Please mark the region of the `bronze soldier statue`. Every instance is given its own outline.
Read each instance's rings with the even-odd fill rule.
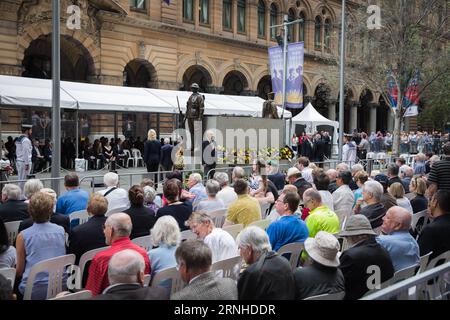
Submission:
[[[267,94],[268,99],[263,103],[262,116],[264,118],[275,119],[279,119],[276,105],[273,99],[274,92],[271,92]]]
[[[204,107],[204,96],[199,93],[199,86],[197,83],[193,83],[191,86],[192,95],[189,98],[187,102],[186,116],[184,117],[187,119],[192,143],[194,143],[194,121],[203,121]],[[202,133],[200,131],[200,136]]]

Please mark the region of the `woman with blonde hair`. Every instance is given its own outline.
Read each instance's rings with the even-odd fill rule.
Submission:
[[[428,207],[428,201],[426,197],[424,196],[427,189],[427,185],[425,179],[424,179],[420,177],[413,177],[411,180],[409,187],[410,192],[414,194],[415,195],[410,201],[413,210],[413,214],[427,209]]]
[[[146,164],[147,172],[156,172],[158,171],[160,161],[161,145],[160,141],[158,141],[156,131],[151,128],[148,132],[147,140],[144,145],[144,161]],[[157,189],[158,181],[158,173],[153,173],[153,180],[155,183],[155,189]]]
[[[390,194],[396,199],[397,203],[397,205],[407,210],[412,214],[413,212],[410,201],[404,196],[405,192],[404,188],[402,184],[398,182],[396,182],[391,185],[388,189],[389,194]]]

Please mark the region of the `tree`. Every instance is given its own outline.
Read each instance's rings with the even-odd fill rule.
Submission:
[[[450,52],[447,41],[449,37],[448,20],[448,0],[382,0],[376,1],[363,0],[360,4],[350,3],[346,9],[348,13],[347,25],[352,26],[345,31],[348,45],[346,64],[346,78],[364,85],[380,93],[388,104],[395,117],[393,148],[393,153],[397,155],[399,150],[400,134],[404,124],[404,114],[409,105],[405,104],[404,98],[407,92],[408,86],[417,73],[419,77],[419,89],[418,96],[423,98],[427,91],[433,88],[432,84],[450,71]],[[367,9],[380,8],[381,26],[372,25],[375,12]],[[396,104],[391,99],[387,90],[389,80],[398,94]],[[338,55],[335,55],[335,64],[339,63]]]

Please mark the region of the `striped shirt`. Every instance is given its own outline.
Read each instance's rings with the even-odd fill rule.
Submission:
[[[444,160],[438,161],[435,162],[431,168],[430,175],[429,173],[428,181],[431,183],[436,183],[437,185],[437,189],[440,190],[450,190],[450,156],[447,156]]]

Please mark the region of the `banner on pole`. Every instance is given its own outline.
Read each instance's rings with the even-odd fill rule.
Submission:
[[[396,109],[397,105],[398,97],[398,88],[395,81],[394,77],[393,77],[391,72],[389,72],[388,75],[388,94],[390,102],[391,105],[393,109]]]
[[[296,108],[303,108],[303,75],[304,53],[304,42],[300,42],[296,43],[292,43],[288,44],[287,62],[286,81],[286,107],[295,109]],[[275,95],[274,100],[277,105],[282,105],[283,97],[283,49],[279,46],[269,48],[269,60],[272,79],[272,90]]]
[[[404,114],[404,117],[408,117],[417,116],[418,114],[418,106],[416,105],[413,105],[409,106],[406,110]]]
[[[282,105],[283,96],[283,49],[279,46],[275,46],[268,49],[269,57],[269,62],[271,74],[272,87],[272,91],[274,94],[274,100],[276,105]]]

